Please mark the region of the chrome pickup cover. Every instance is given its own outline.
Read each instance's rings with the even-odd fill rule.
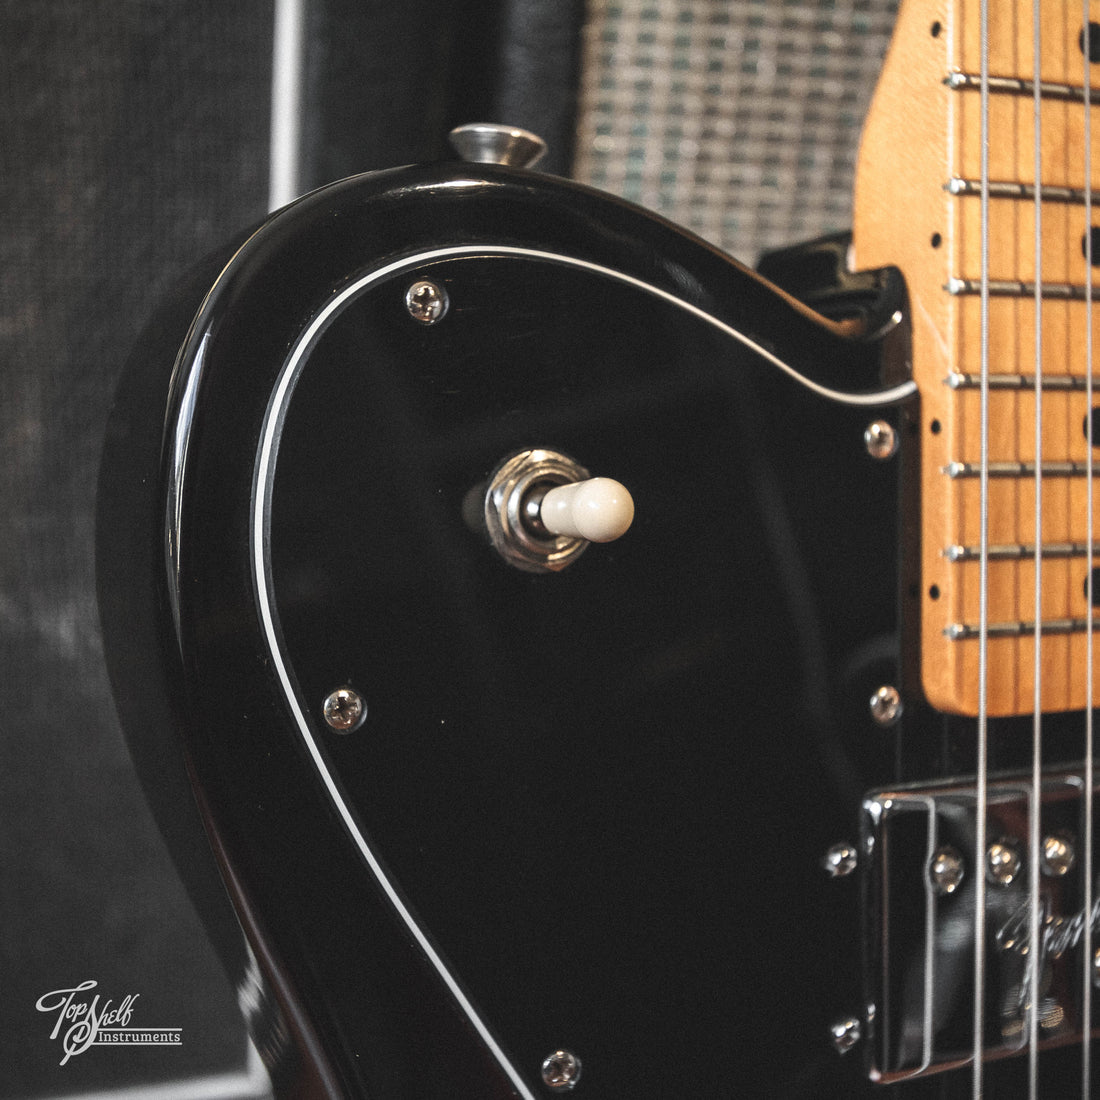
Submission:
[[[1085,938],[1083,856],[1086,828],[1083,774],[1061,774],[1044,776],[1040,799],[1040,837],[1051,846],[1036,875],[1028,850],[1033,802],[1029,782],[1016,776],[989,782],[987,804],[987,851],[999,844],[1000,877],[989,869],[989,855],[975,856],[976,795],[973,785],[954,784],[873,792],[864,801],[863,845],[868,887],[865,912],[871,1077],[889,1082],[960,1066],[970,1061],[973,1052],[975,880],[978,871],[986,874],[984,1047],[990,1059],[1007,1056],[1028,1048],[1030,889],[1038,881],[1040,922],[1039,1043],[1047,1047],[1080,1041],[1085,970],[1081,947]],[[1094,886],[1090,929],[1095,929],[1100,908]],[[954,887],[950,868],[963,872]],[[941,860],[939,875],[932,869]]]

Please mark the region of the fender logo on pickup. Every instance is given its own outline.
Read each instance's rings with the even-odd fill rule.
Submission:
[[[1048,959],[1059,959],[1067,950],[1077,947],[1083,938],[1085,923],[1085,913],[1081,909],[1069,917],[1052,914],[1048,898],[1044,896],[1039,899],[1040,949],[1040,966]],[[996,931],[996,942],[1002,950],[1025,956],[1029,953],[1031,940],[1031,907],[1029,901],[1024,901]],[[1092,906],[1089,930],[1095,933],[1100,919],[1100,898]]]

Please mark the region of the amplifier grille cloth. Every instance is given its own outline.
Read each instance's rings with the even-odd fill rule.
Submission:
[[[692,0],[588,0],[584,32],[575,177],[658,211],[750,264],[760,252],[850,227],[852,179],[860,129],[893,26],[897,0]]]

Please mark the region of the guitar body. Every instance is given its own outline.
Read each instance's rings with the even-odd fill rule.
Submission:
[[[840,1055],[830,1029],[873,1003],[881,918],[864,874],[830,876],[822,860],[841,841],[865,854],[863,800],[870,790],[954,777],[973,764],[966,720],[936,717],[910,690],[904,724],[884,730],[867,707],[880,685],[906,685],[899,637],[913,583],[897,566],[914,518],[905,508],[917,446],[917,400],[848,405],[806,385],[863,393],[899,380],[905,369],[904,328],[871,323],[896,308],[889,278],[873,281],[862,323],[832,324],[707,246],[634,207],[552,178],[502,168],[444,165],[363,176],[319,191],[277,214],[229,255],[211,290],[200,277],[139,349],[120,395],[101,477],[100,597],[116,692],[133,749],[184,864],[195,862],[183,768],[250,945],[253,984],[273,1003],[258,1041],[282,1095],[413,1097],[549,1096],[540,1067],[554,1051],[573,1052],[584,1067],[575,1094],[605,1097],[805,1097],[882,1095],[868,1079],[868,1043]],[[521,571],[494,550],[479,517],[487,480],[510,454],[550,447],[631,488],[637,509],[632,530],[554,573]],[[341,732],[325,721],[324,700],[346,687],[366,704],[360,724]],[[418,281],[443,289],[449,306],[433,324],[414,318],[405,297]],[[967,1095],[968,1079],[947,1073],[902,1086],[901,1096]],[[900,436],[898,455],[871,458],[863,431],[881,418]],[[1018,1063],[990,1067],[989,1095],[1017,1095]],[[1063,1088],[1080,1059],[1052,1053],[1042,1063]]]

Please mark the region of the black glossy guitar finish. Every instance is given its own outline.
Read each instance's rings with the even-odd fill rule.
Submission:
[[[860,1053],[837,1054],[830,1026],[865,1009],[859,875],[830,879],[821,860],[833,843],[858,840],[861,797],[873,786],[950,774],[960,764],[948,730],[907,753],[871,721],[866,702],[878,685],[898,682],[899,460],[871,459],[862,438],[869,420],[885,416],[912,449],[915,400],[894,409],[839,405],[781,371],[761,350],[824,386],[862,392],[896,380],[904,361],[822,319],[720,254],[643,211],[568,183],[516,171],[447,165],[360,177],[319,191],[277,215],[236,251],[184,338],[185,307],[153,331],[124,386],[103,468],[100,536],[101,598],[119,704],[150,787],[172,783],[166,741],[176,726],[223,873],[282,1015],[265,1047],[285,1094],[424,1098],[552,1095],[539,1070],[552,1051],[572,1051],[583,1065],[577,1097],[819,1097],[873,1094]],[[630,487],[638,513],[629,534],[554,574],[524,574],[496,554],[463,505],[504,458],[527,447],[553,447]],[[366,701],[367,718],[348,734],[330,728],[321,711],[328,693],[348,685]],[[445,290],[450,308],[432,325],[413,319],[404,296],[421,279]],[[187,805],[160,792],[161,812],[180,836]],[[145,402],[159,388],[169,404],[161,454],[161,420]],[[938,1077],[907,1093],[938,1096],[949,1082]],[[166,369],[183,340],[169,390]]]

